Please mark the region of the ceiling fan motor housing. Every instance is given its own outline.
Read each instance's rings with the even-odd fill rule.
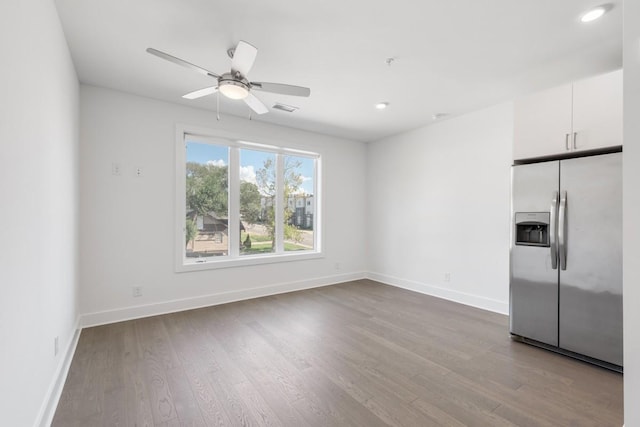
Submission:
[[[218,78],[219,91],[224,95],[232,99],[242,99],[247,96],[251,87],[249,81],[240,75],[235,76],[231,73],[224,73]]]

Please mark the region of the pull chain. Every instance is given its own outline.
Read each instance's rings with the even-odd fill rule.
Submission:
[[[217,120],[220,121],[219,106],[219,93],[216,93],[216,98],[217,108],[216,112]]]

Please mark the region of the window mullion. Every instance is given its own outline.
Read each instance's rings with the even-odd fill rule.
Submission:
[[[176,209],[177,213],[176,218],[177,223],[176,232],[176,241],[180,249],[175,260],[177,269],[184,264],[186,260],[186,245],[185,241],[186,227],[186,154],[187,145],[184,135],[178,134],[180,137],[176,146],[176,198]]]
[[[314,249],[320,251],[320,243],[322,240],[320,237],[322,232],[321,221],[321,201],[320,197],[321,193],[321,187],[320,162],[318,158],[314,158],[314,171],[313,206],[313,219],[314,241]]]
[[[284,194],[284,156],[281,154],[276,154],[276,185],[275,208],[275,253],[282,253],[284,250],[284,211],[285,207]]]
[[[240,168],[239,164],[240,160],[239,151],[238,147],[229,147],[229,201],[228,208],[229,208],[228,219],[229,253],[231,257],[238,257],[240,250],[240,215],[239,211],[240,201],[240,179],[239,174]]]

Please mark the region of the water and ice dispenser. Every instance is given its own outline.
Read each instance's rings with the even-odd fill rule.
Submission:
[[[517,212],[515,215],[515,224],[516,228],[515,241],[516,246],[517,245],[550,247],[549,236],[550,212]]]

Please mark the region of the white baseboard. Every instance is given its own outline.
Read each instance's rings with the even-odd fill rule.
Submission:
[[[368,272],[365,276],[369,279],[390,285],[440,298],[460,303],[482,309],[502,314],[508,315],[509,311],[509,307],[508,302],[501,301],[458,291],[439,287],[427,284],[374,272]]]
[[[112,310],[85,314],[81,315],[80,327],[89,327],[146,317],[193,309],[278,294],[324,286],[366,278],[366,272],[357,272],[345,274],[328,276],[305,280],[235,291],[231,291],[195,297],[168,301],[144,305],[135,306]]]
[[[46,427],[50,426],[53,420],[71,364],[79,340],[81,329],[79,326],[81,318],[77,318],[73,335],[65,350],[61,358],[52,381],[48,389],[35,422],[33,426],[40,427]]]

